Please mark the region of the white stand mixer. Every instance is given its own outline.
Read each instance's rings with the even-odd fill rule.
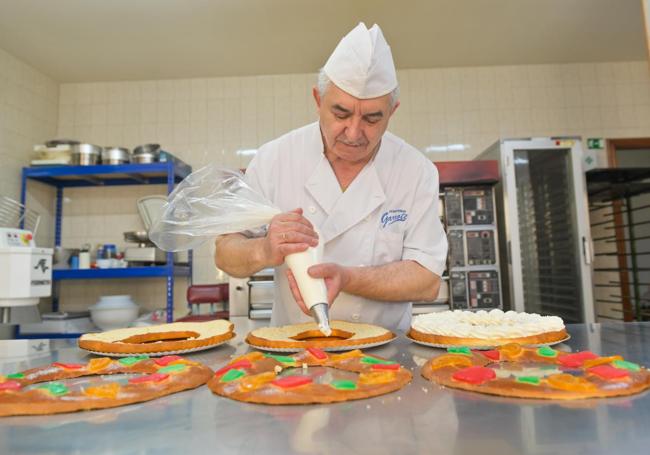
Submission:
[[[38,226],[39,215],[25,208],[21,204],[3,196],[0,200],[0,226],[16,226],[23,222],[25,226],[34,229],[21,229],[17,227],[0,227],[0,324],[15,324],[29,321],[22,321],[11,313],[12,308],[33,307],[38,312],[36,307],[40,298],[50,296],[52,287],[52,266],[53,248],[36,248],[34,240],[34,233]],[[30,323],[35,318],[28,318]]]

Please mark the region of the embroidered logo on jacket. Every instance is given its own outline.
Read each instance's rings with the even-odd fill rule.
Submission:
[[[397,222],[406,222],[408,215],[406,211],[402,209],[393,209],[395,210],[390,210],[382,214],[381,219],[382,228],[385,228],[390,225]]]

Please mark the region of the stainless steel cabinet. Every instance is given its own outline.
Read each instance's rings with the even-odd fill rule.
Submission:
[[[568,322],[594,322],[594,313],[592,295],[592,258],[588,206],[584,173],[581,166],[582,148],[578,138],[531,138],[500,140],[476,158],[499,160],[501,182],[495,187],[500,229],[500,245],[504,259],[502,269],[504,280],[504,298],[513,310],[558,315]]]

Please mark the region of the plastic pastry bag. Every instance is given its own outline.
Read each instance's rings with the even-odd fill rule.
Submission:
[[[166,251],[181,251],[194,248],[207,240],[211,240],[220,235],[257,229],[269,223],[272,217],[280,213],[279,209],[275,207],[246,183],[241,172],[223,168],[210,164],[188,175],[169,196],[161,217],[154,223],[149,232],[149,238],[160,248]]]

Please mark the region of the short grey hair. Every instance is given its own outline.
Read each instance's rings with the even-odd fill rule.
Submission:
[[[320,96],[323,97],[332,81],[328,77],[323,68],[319,70],[317,81],[317,89]],[[390,94],[390,110],[396,105],[399,100],[399,84]]]

